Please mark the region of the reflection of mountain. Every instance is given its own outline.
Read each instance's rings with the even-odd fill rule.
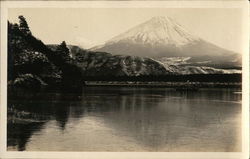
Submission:
[[[41,92],[37,92],[20,90],[16,90],[10,93],[8,97],[8,126],[7,130],[8,138],[7,136],[8,141],[8,145],[9,149],[17,147],[17,150],[22,151],[26,150],[26,144],[30,139],[33,134],[41,131],[46,123],[51,120],[55,120],[59,128],[63,131],[68,121],[69,115],[71,108],[70,106],[79,105],[79,98],[81,94],[57,93]],[[73,112],[75,112],[74,116],[81,116],[83,112],[82,113],[82,109],[78,109]]]
[[[214,131],[214,136],[204,132],[209,130],[207,129],[213,129],[213,124],[219,120],[223,126],[226,121],[229,114],[233,114],[234,110],[225,109],[229,105],[233,105],[230,101],[231,99],[238,100],[235,96],[230,93],[222,94],[215,91],[211,94],[209,92],[181,94],[177,92],[161,90],[153,92],[147,91],[143,94],[138,93],[130,94],[128,93],[123,96],[115,96],[111,98],[104,103],[103,104],[99,103],[99,107],[107,109],[103,115],[99,116],[100,120],[104,120],[104,125],[113,130],[120,136],[124,136],[133,138],[135,143],[143,146],[145,150],[152,151],[194,151],[194,149],[200,150],[198,148],[194,148],[195,144],[199,144],[204,143],[215,146],[220,144],[221,140],[216,138],[223,134],[224,130],[219,129]],[[220,103],[215,102],[217,98],[219,100],[223,99],[229,103],[225,106],[219,107]],[[206,150],[203,146],[203,151],[218,151],[208,145]],[[207,100],[211,100],[211,107],[201,106],[206,104]],[[112,110],[115,106],[115,112],[109,112],[108,109]],[[230,130],[234,132],[238,130]],[[197,101],[193,100],[201,99]],[[204,136],[200,135],[203,133]]]
[[[44,94],[37,94],[32,102],[28,102],[19,106],[20,110],[49,115],[50,119],[41,127],[36,127],[28,126],[22,132],[30,135],[17,144],[27,146],[27,150],[84,151],[234,151],[238,149],[236,142],[238,142],[237,138],[239,125],[240,103],[234,103],[240,101],[240,95],[234,94],[228,90],[206,90],[198,92],[181,93],[168,89],[155,88],[155,89],[148,88],[86,87],[81,94],[62,94],[58,93]],[[22,136],[13,136],[18,140]]]
[[[173,19],[168,17],[153,17],[153,18],[111,39],[101,46],[96,46],[90,50],[108,52],[114,54],[132,55],[144,57],[149,57],[157,59],[160,59],[164,57],[191,57],[189,61],[193,63],[202,62],[208,61],[207,63],[199,64],[199,66],[210,66],[220,68],[226,68],[239,67],[241,64],[241,57],[236,53],[219,47],[213,44],[191,34],[183,27],[179,24]]]
[[[11,149],[15,149],[19,151],[23,151],[26,150],[26,144],[29,139],[33,134],[34,133],[40,131],[41,128],[44,124],[44,122],[32,122],[28,123],[8,123],[7,126],[7,132],[8,130],[7,137],[7,143],[8,147],[11,147]]]

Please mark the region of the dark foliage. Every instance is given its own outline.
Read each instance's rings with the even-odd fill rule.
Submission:
[[[19,27],[20,31],[24,34],[31,34],[31,32],[25,18],[21,15],[17,18],[19,18]]]
[[[68,62],[70,61],[69,49],[68,49],[65,41],[64,41],[59,45],[58,46],[56,49],[56,54],[61,57],[63,61]]]
[[[83,84],[82,77],[83,76],[80,68],[75,65],[74,62],[69,55],[69,51],[65,42],[64,41],[59,45],[55,51],[54,51],[49,48],[40,40],[33,36],[24,17],[19,15],[20,24],[13,24],[8,22],[8,81],[13,81],[21,75],[29,73],[37,76],[49,84],[56,84],[52,81],[56,81],[60,83],[64,86],[69,86],[69,87],[78,85],[79,86]]]

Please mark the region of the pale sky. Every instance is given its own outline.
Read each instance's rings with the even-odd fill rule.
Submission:
[[[9,9],[9,13],[8,18],[10,22],[18,22],[18,16],[23,15],[26,19],[33,34],[47,44],[57,44],[64,40],[68,44],[80,45],[87,48],[100,44],[125,31],[141,23],[146,21],[155,16],[168,16],[173,18],[182,26],[195,35],[224,48],[240,53],[242,49],[242,28],[243,24],[242,17],[243,12],[239,9],[191,9],[179,8],[177,9],[161,8],[83,8],[75,9],[77,8],[33,8],[35,9],[27,8],[19,8],[17,9]]]

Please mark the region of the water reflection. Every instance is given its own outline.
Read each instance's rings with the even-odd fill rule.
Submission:
[[[7,138],[7,144],[10,149],[16,149],[20,151],[25,150],[25,146],[29,139],[34,133],[38,132],[42,129],[44,124],[51,120],[56,120],[57,124],[62,131],[64,129],[69,117],[69,111],[73,105],[80,102],[82,93],[78,94],[59,93],[41,92],[36,92],[20,90],[16,90],[14,91],[9,91],[8,96],[8,115]],[[82,114],[81,110],[78,110],[77,113]]]
[[[9,107],[19,111],[24,111],[33,114],[32,119],[37,121],[27,121],[20,123],[9,122],[8,127],[8,150],[31,150],[96,151],[240,151],[241,139],[240,135],[241,107],[241,95],[232,93],[239,90],[227,89],[209,89],[196,92],[181,93],[171,89],[159,88],[129,88],[107,87],[90,87],[84,89],[82,93],[77,94],[57,93],[34,93],[23,97],[19,96],[11,95],[8,104]]]

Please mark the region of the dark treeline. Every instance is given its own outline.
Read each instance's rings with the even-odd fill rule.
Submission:
[[[188,82],[186,81],[193,82],[212,82],[217,83],[215,82],[226,83],[241,83],[242,79],[242,74],[193,74],[191,75],[172,75],[152,76],[91,76],[85,77],[85,80],[88,81],[131,81],[136,82],[134,81],[142,82],[146,81],[148,82],[152,81],[159,82]]]
[[[19,16],[19,24],[8,22],[8,83],[12,85],[24,87],[30,87],[32,88],[39,87],[42,85],[53,85],[58,84],[64,88],[69,87],[78,87],[83,84],[82,77],[82,69],[75,64],[74,60],[70,57],[69,50],[64,40],[55,50],[52,50],[48,47],[40,40],[33,36],[30,30],[25,18],[23,16]]]

